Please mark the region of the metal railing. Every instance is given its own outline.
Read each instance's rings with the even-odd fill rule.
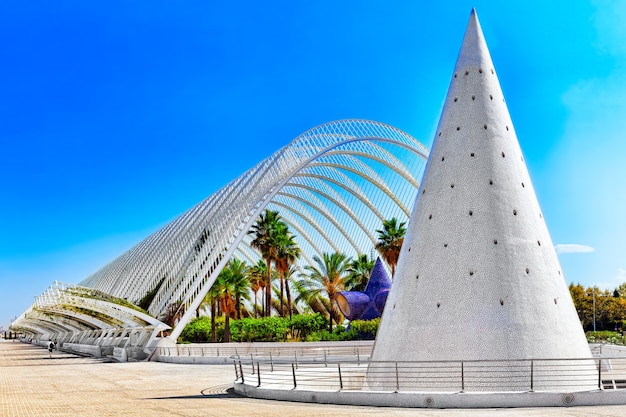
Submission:
[[[278,389],[385,391],[396,392],[486,392],[584,390],[626,388],[626,358],[544,359],[516,360],[420,362],[385,362],[327,361],[323,364],[253,360],[242,358],[234,361],[236,383],[244,383],[258,387]]]
[[[272,363],[282,363],[321,362],[325,363],[329,361],[354,361],[358,363],[362,361],[368,361],[372,350],[372,345],[351,345],[315,347],[289,345],[281,346],[221,346],[217,344],[213,346],[194,346],[179,345],[172,347],[157,347],[155,355],[164,357],[169,356],[212,357],[224,357],[249,361],[256,361]]]

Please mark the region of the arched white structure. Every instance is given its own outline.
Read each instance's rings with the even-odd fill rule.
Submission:
[[[153,297],[147,309],[151,316],[160,317],[169,309],[177,309],[179,319],[170,336],[174,341],[192,317],[221,270],[233,255],[251,262],[259,257],[250,247],[250,237],[247,233],[262,211],[267,208],[278,211],[291,228],[303,252],[302,262],[309,262],[313,255],[331,251],[341,251],[351,256],[372,251],[375,243],[375,230],[381,228],[382,220],[394,217],[406,222],[415,198],[428,153],[427,149],[413,137],[395,128],[381,123],[362,120],[345,120],[327,123],[307,131],[279,150],[80,283],[81,287],[91,288],[136,304],[150,292]],[[46,334],[58,329],[51,329],[45,320],[25,320],[22,316],[12,326],[31,333],[38,329],[45,329]],[[57,315],[56,307],[46,306],[46,315]],[[72,320],[81,322],[76,315]]]

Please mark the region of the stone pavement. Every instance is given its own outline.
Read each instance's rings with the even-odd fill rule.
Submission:
[[[234,376],[234,368],[230,365],[183,365],[154,362],[108,363],[98,359],[80,357],[60,352],[53,352],[51,360],[45,348],[0,339],[0,417],[25,416],[99,416],[331,416],[335,417],[368,416],[499,416],[626,416],[626,406],[552,408],[453,410],[383,408],[294,403],[243,398],[229,392]]]

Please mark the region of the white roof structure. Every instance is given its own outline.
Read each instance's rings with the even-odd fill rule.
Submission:
[[[476,13],[472,11],[454,71],[423,180],[410,222],[372,355],[372,361],[513,360],[535,358],[591,358],[591,354],[571,298],[532,184]]]
[[[159,319],[166,311],[176,310],[178,320],[169,338],[175,341],[198,307],[222,269],[233,256],[252,264],[259,260],[259,254],[251,248],[248,230],[266,208],[278,211],[295,235],[302,252],[302,263],[311,263],[312,255],[338,251],[354,256],[372,251],[377,239],[375,233],[384,220],[395,217],[400,221],[406,221],[415,198],[428,153],[427,149],[413,137],[391,126],[366,120],[343,120],[323,124],[304,133],[276,152],[80,283],[81,288],[89,288],[136,304],[148,294],[153,295],[147,308],[148,313]],[[70,332],[87,325],[74,307],[62,320],[47,320],[52,315],[59,315],[64,306],[47,303],[45,307],[35,305],[12,324],[12,328],[32,334],[44,334]],[[116,312],[104,329],[121,320]],[[87,306],[79,312],[103,316]],[[67,324],[68,320],[83,321],[80,325]],[[87,328],[103,327],[91,322]],[[234,151],[233,155],[212,157],[237,157]]]

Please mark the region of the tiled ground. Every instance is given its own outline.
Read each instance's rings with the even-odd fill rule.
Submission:
[[[55,351],[50,359],[47,350],[40,347],[0,339],[0,417],[25,416],[99,416],[330,416],[337,417],[360,416],[545,416],[626,416],[626,406],[528,409],[452,410],[419,410],[291,403],[242,398],[227,392],[234,378],[234,368],[229,365],[179,365],[154,362],[124,363],[107,363],[96,359],[79,357]]]

